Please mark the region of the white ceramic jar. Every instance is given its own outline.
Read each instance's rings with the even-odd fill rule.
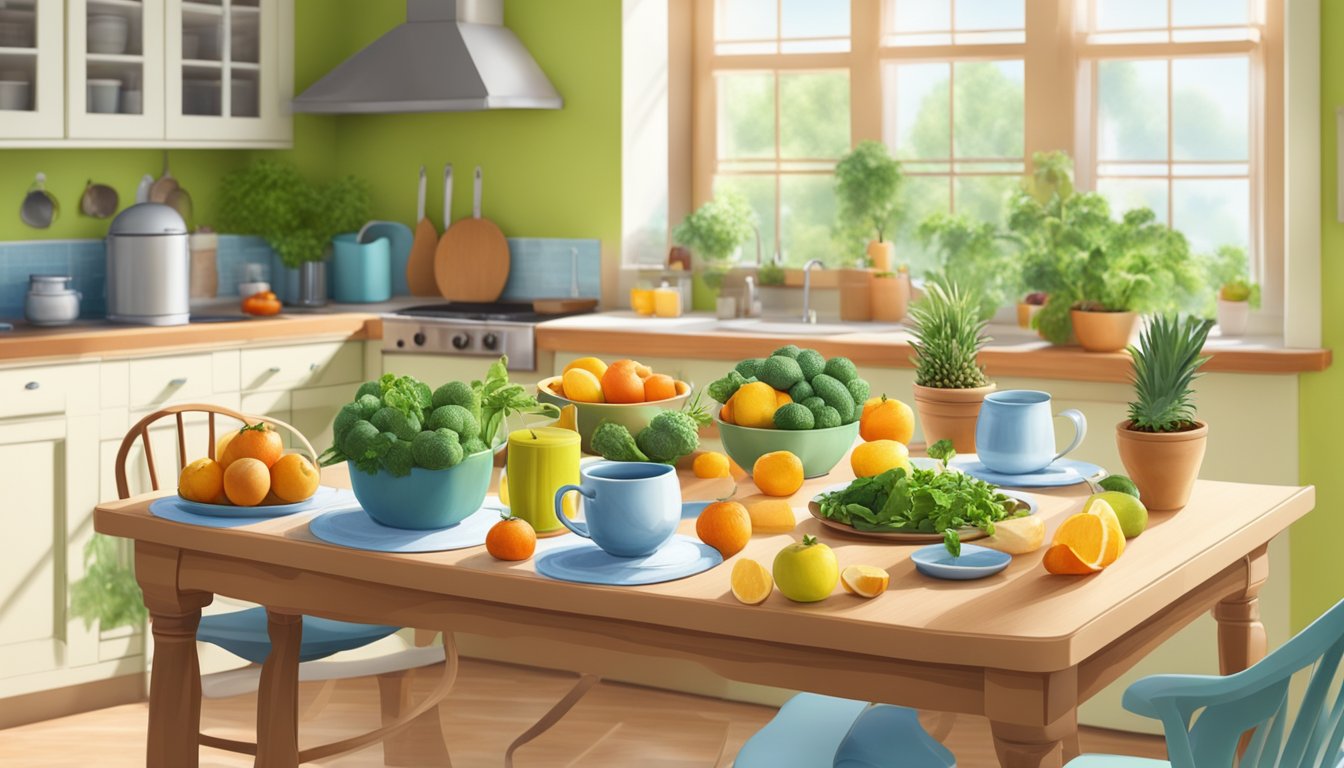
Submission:
[[[79,318],[81,294],[69,287],[73,277],[62,275],[44,275],[32,274],[30,278],[29,289],[25,299],[25,316],[29,323],[38,326],[57,326],[70,324]]]
[[[1244,335],[1248,325],[1250,310],[1250,304],[1246,301],[1227,301],[1220,298],[1217,302],[1216,316],[1221,335],[1227,337]]]

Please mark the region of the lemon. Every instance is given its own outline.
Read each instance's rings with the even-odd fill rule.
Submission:
[[[1012,555],[1030,553],[1040,548],[1045,542],[1045,524],[1040,515],[1030,515],[994,523],[995,534],[978,544]]]
[[[1132,538],[1141,534],[1146,528],[1148,521],[1148,513],[1145,507],[1139,499],[1129,494],[1117,491],[1106,491],[1092,496],[1084,503],[1083,511],[1088,512],[1095,503],[1099,501],[1105,502],[1118,520],[1121,529],[1126,538]]]
[[[911,467],[907,446],[894,440],[883,439],[863,443],[854,448],[850,461],[855,476],[860,478],[873,477],[889,470],[900,467],[910,473]]]
[[[788,545],[775,556],[772,570],[775,583],[786,597],[797,602],[816,602],[827,598],[839,582],[839,569],[835,554],[827,545],[819,543],[815,536],[805,535],[801,541]]]
[[[846,592],[868,598],[874,598],[886,591],[889,583],[889,574],[883,569],[874,566],[860,565],[854,565],[845,568],[841,575],[841,583]]]
[[[773,590],[774,584],[770,572],[761,564],[754,560],[744,558],[736,562],[731,572],[730,580],[732,593],[740,602],[750,605],[757,605],[765,601]]]
[[[606,372],[608,365],[603,361],[596,357],[584,357],[573,360],[565,366],[561,374],[566,373],[572,370],[577,369],[585,370],[593,374],[599,381]]]

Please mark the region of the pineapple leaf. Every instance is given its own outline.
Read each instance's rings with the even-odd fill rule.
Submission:
[[[911,345],[915,352],[916,382],[921,386],[949,389],[965,389],[985,386],[988,382],[977,360],[978,352],[989,339],[983,332],[987,322],[981,315],[979,301],[972,292],[964,292],[955,284],[944,285],[931,280],[924,287],[925,297],[911,308],[911,315],[915,325]]]
[[[1188,316],[1181,317],[1158,315],[1141,334],[1139,347],[1130,346],[1128,350],[1133,360],[1132,380],[1135,391],[1135,400],[1129,404],[1128,415],[1134,429],[1147,432],[1169,432],[1182,430],[1195,422],[1196,414],[1191,388],[1200,368],[1207,359],[1200,354],[1214,321]]]

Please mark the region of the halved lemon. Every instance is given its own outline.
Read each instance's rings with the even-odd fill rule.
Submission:
[[[1045,525],[1041,515],[1030,515],[994,523],[994,535],[976,543],[1012,555],[1025,554],[1038,550],[1045,542]]]
[[[770,570],[756,561],[744,558],[735,563],[730,576],[732,594],[741,602],[750,605],[757,605],[764,602],[770,595],[774,588],[774,583]]]

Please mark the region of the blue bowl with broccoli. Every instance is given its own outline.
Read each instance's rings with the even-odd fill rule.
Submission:
[[[377,523],[395,528],[424,530],[445,528],[455,525],[481,509],[489,488],[493,466],[493,451],[485,450],[468,455],[452,468],[431,470],[418,466],[412,467],[408,475],[395,477],[385,467],[370,475],[350,463],[350,477],[354,494],[363,509]]]
[[[799,458],[802,463],[805,477],[810,478],[825,476],[846,456],[860,434],[858,421],[836,427],[804,430],[767,429],[747,427],[726,423],[715,417],[724,451],[740,466],[750,473],[757,459],[764,454],[779,451],[789,451]]]

